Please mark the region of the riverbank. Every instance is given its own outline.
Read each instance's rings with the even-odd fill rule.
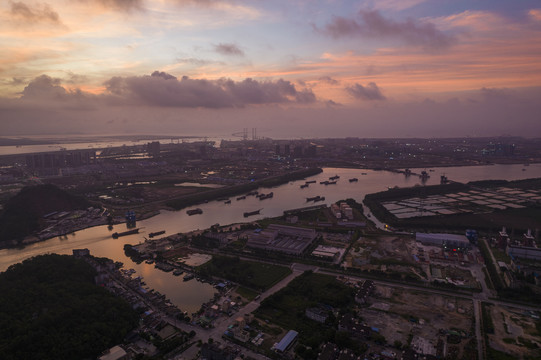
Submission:
[[[200,193],[186,195],[179,198],[170,200],[166,202],[166,205],[176,210],[180,210],[187,207],[210,201],[215,200],[221,197],[228,197],[243,194],[261,187],[266,188],[277,186],[293,181],[301,179],[321,173],[323,170],[320,168],[310,168],[308,169],[300,170],[289,173],[263,179],[244,184],[215,189]]]
[[[187,207],[204,203],[216,200],[222,197],[227,197],[242,194],[260,188],[266,188],[278,186],[297,180],[319,174],[323,171],[321,168],[309,168],[263,179],[244,184],[208,190],[208,191],[189,194],[178,198],[165,201],[155,202],[141,205],[136,211],[138,221],[149,219],[159,214],[163,210],[180,210]],[[68,224],[61,224],[61,230],[57,231],[52,231],[42,230],[26,237],[21,241],[16,240],[3,242],[0,247],[0,249],[18,248],[44,241],[59,236],[66,236],[75,232],[93,227],[105,225],[109,222],[104,214],[99,217],[94,216],[92,217],[80,214],[76,217],[70,217]],[[124,220],[123,217],[118,216],[113,219],[113,225],[123,224]],[[118,208],[113,210],[124,213],[129,208],[123,209]],[[60,224],[54,224],[48,228],[58,227]],[[69,217],[68,213],[65,217]]]

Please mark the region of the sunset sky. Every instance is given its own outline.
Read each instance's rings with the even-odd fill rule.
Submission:
[[[0,135],[55,134],[122,134],[225,135],[255,126],[262,137],[430,137],[514,135],[530,137],[541,137],[541,3],[537,0],[367,0],[363,1],[271,0],[68,0],[22,1],[2,0],[0,4]]]

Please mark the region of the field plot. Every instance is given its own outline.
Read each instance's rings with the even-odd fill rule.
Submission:
[[[510,355],[515,359],[541,359],[541,327],[538,323],[536,328],[536,322],[540,322],[538,314],[528,312],[524,312],[517,309],[512,309],[500,306],[489,306],[490,315],[492,319],[495,333],[488,336],[489,342],[489,346],[493,349]]]
[[[410,345],[416,351],[443,357],[451,350],[460,358],[473,350],[470,343],[475,340],[472,334],[473,324],[473,305],[471,301],[448,296],[430,294],[383,286],[376,286],[376,290],[370,307],[361,311],[361,315],[365,323],[378,329],[388,343],[393,344],[398,343]]]
[[[447,215],[472,212],[484,212],[496,210],[515,209],[524,208],[527,202],[537,198],[541,198],[541,191],[535,190],[528,191],[501,187],[485,191],[472,190],[465,192],[452,193],[441,195],[431,195],[424,198],[415,197],[393,201],[382,202],[381,204],[386,210],[399,219],[404,219],[408,218],[441,215]]]

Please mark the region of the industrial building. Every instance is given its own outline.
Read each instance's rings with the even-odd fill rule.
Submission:
[[[305,314],[308,318],[321,323],[325,323],[328,317],[329,312],[326,310],[318,307],[314,307],[312,308],[308,308],[305,310]]]
[[[518,246],[513,246],[511,245],[507,247],[507,252],[510,256],[519,258],[537,260],[541,260],[541,248],[534,247]]]
[[[293,330],[290,330],[280,341],[280,342],[274,345],[273,349],[278,352],[281,353],[285,352],[290,349],[295,342],[297,338],[298,334],[299,333]]]
[[[315,230],[290,226],[272,224],[266,229],[261,231],[257,231],[249,235],[247,243],[248,247],[263,249],[269,251],[275,251],[293,255],[301,255],[313,242],[316,238],[317,234]]]

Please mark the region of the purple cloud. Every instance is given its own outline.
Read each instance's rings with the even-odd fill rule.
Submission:
[[[46,22],[56,24],[61,24],[60,19],[58,13],[53,10],[48,4],[44,4],[40,6],[36,6],[33,8],[22,2],[10,2],[11,7],[10,12],[13,16],[22,21],[31,23],[38,22]]]
[[[320,31],[335,38],[360,36],[368,38],[379,39],[397,39],[411,45],[419,45],[428,48],[435,49],[446,48],[450,46],[455,42],[455,38],[437,29],[434,24],[425,22],[417,22],[411,19],[400,22],[385,18],[377,11],[360,11],[358,19],[348,18],[337,16]]]
[[[300,91],[290,82],[282,79],[275,81],[259,81],[249,78],[242,81],[234,81],[230,79],[209,80],[205,79],[194,79],[184,76],[180,80],[169,74],[156,71],[150,76],[115,77],[104,83],[108,93],[118,101],[126,103],[134,102],[140,104],[155,106],[219,108],[232,107],[240,107],[253,104],[302,103],[316,102],[316,98],[312,91],[307,89]]]
[[[235,44],[219,43],[221,44],[215,45],[215,51],[223,55],[232,56],[244,56],[244,52],[236,45]]]
[[[357,99],[362,100],[386,100],[386,98],[381,92],[378,86],[374,82],[370,82],[368,85],[364,86],[357,83],[352,86],[345,89],[347,93]]]
[[[339,81],[328,76],[324,76],[319,78],[319,81],[332,85],[336,85],[339,84]]]

